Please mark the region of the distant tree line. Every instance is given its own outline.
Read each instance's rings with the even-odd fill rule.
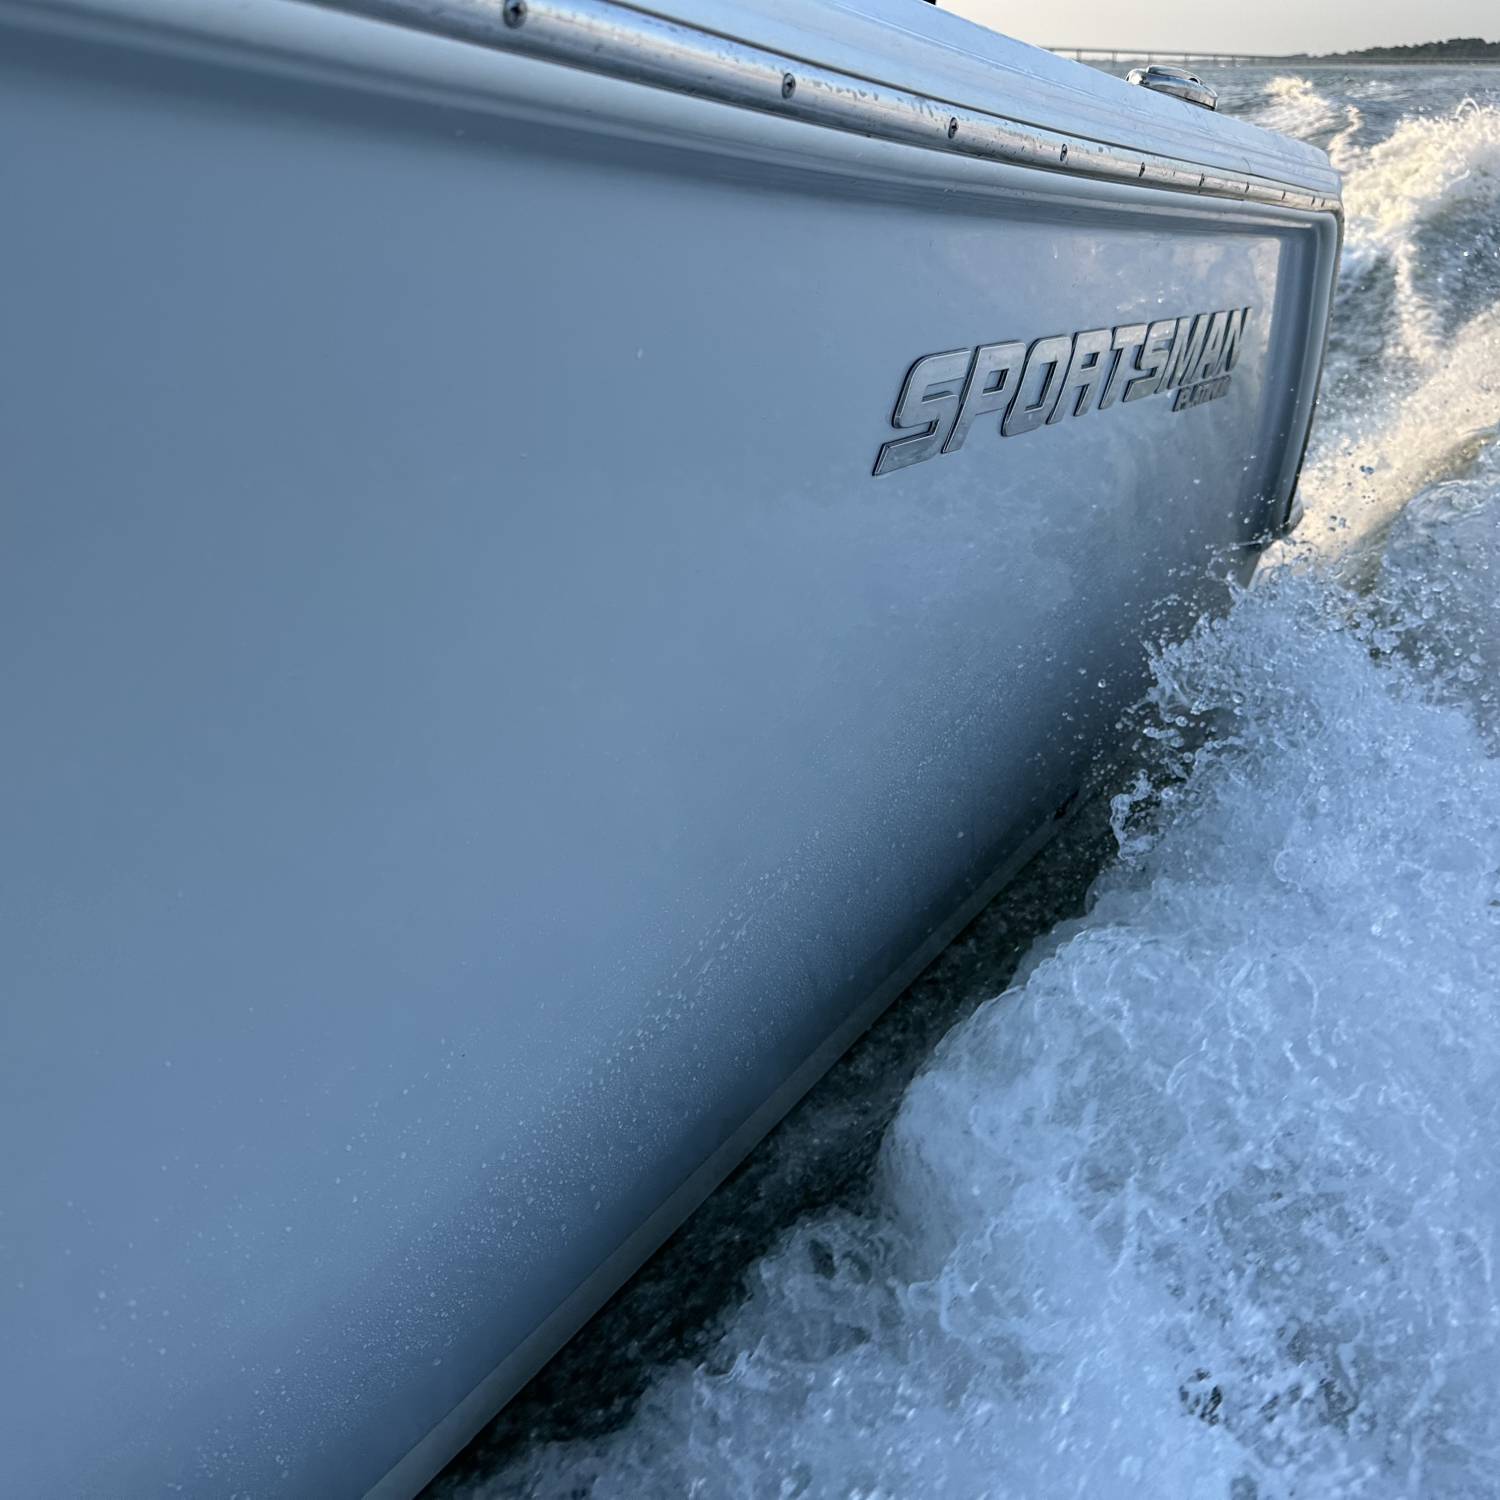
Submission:
[[[1416,63],[1466,61],[1500,62],[1500,42],[1490,42],[1478,37],[1467,37],[1409,45],[1369,48],[1357,51],[1319,55],[1320,60],[1361,62],[1409,62]]]

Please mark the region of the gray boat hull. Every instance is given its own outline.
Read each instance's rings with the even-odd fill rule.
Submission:
[[[0,558],[0,1130],[10,1145],[0,1179],[0,1398],[18,1495],[396,1494],[417,1488],[669,1231],[1038,841],[1144,683],[1145,644],[1210,609],[1284,520],[1311,411],[1338,233],[1331,214],[1102,181],[921,149],[295,4],[119,10],[0,6],[0,120],[8,305],[0,409],[6,543]],[[906,378],[920,356],[1249,307],[1225,392],[1179,411],[1170,390],[1002,436],[999,411],[980,415],[954,450],[875,475]],[[1167,140],[1178,104],[1147,99],[1142,130]],[[1125,110],[1108,79],[1088,108]],[[1337,191],[1307,156],[1310,191]]]

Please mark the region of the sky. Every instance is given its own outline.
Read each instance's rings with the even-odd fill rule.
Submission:
[[[941,7],[1028,42],[1044,45],[1101,45],[1143,50],[1162,49],[1242,50],[1269,53],[1343,50],[1471,35],[1500,41],[1500,0],[1253,0],[1249,3],[1206,5],[1200,0],[1071,0],[1057,5],[1021,5],[1012,0],[937,0]]]

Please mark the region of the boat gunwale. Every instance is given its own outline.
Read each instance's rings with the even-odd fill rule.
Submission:
[[[831,129],[967,157],[1076,177],[1342,216],[1342,199],[1299,183],[1142,150],[913,91],[681,22],[616,0],[296,0],[311,5],[486,48]]]

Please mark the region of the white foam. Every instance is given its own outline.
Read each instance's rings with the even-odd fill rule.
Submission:
[[[1500,424],[1500,305],[1482,294],[1472,315],[1451,327],[1459,293],[1471,280],[1483,291],[1491,249],[1447,228],[1457,215],[1491,208],[1500,216],[1500,108],[1465,102],[1445,116],[1403,118],[1388,137],[1370,148],[1347,143],[1333,153],[1343,173],[1347,222],[1344,261],[1323,405],[1301,490],[1312,520],[1300,539],[1327,555],[1343,551],[1384,527],[1407,500],[1426,485],[1462,472]]]
[[[1446,117],[1413,117],[1402,120],[1390,137],[1364,151],[1349,144],[1334,153],[1335,163],[1345,174],[1346,233],[1344,251],[1346,270],[1357,272],[1385,260],[1393,267],[1402,311],[1401,329],[1407,353],[1428,359],[1440,352],[1436,297],[1419,285],[1418,272],[1423,260],[1417,236],[1438,214],[1449,215],[1465,203],[1500,204],[1500,109],[1467,100]]]
[[[1368,403],[1340,416],[1332,414],[1316,436],[1300,487],[1308,515],[1297,542],[1332,558],[1383,529],[1411,496],[1429,484],[1460,474],[1495,437],[1500,419],[1500,307],[1491,307],[1463,326],[1433,355],[1394,373],[1386,386],[1368,392]]]
[[[1320,141],[1333,157],[1335,166],[1342,166],[1339,156],[1340,146],[1358,130],[1363,118],[1358,106],[1348,99],[1337,101],[1329,98],[1307,79],[1298,75],[1285,75],[1272,78],[1266,86],[1266,103],[1257,113],[1256,122],[1266,128],[1303,139]]]

